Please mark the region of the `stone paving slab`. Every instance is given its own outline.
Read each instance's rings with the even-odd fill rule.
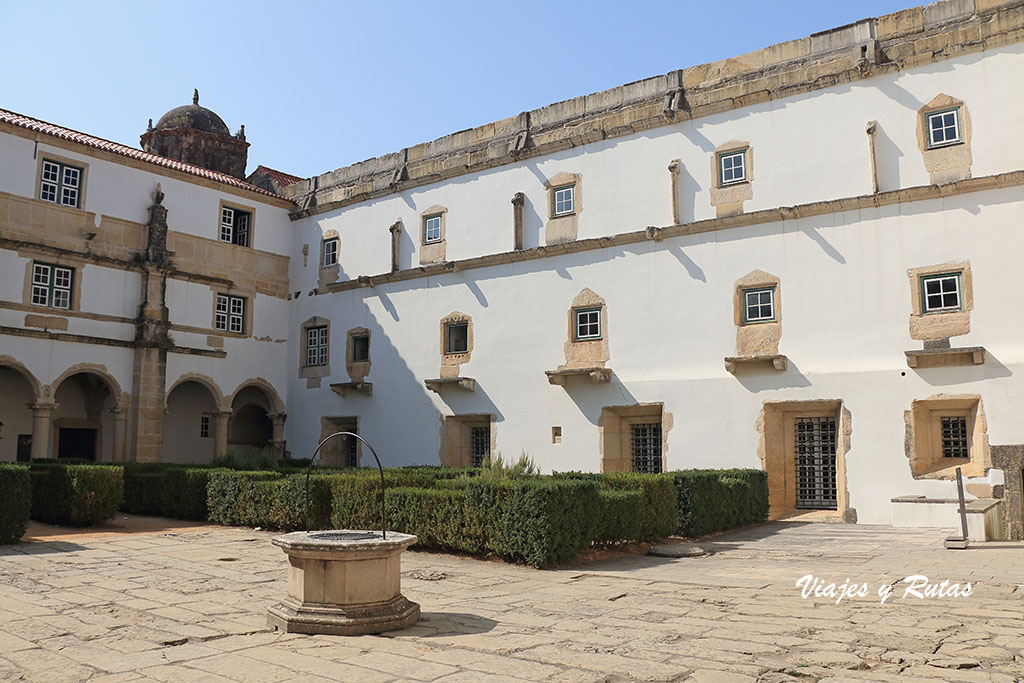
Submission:
[[[286,560],[267,532],[207,525],[191,527],[151,519],[94,535],[33,528],[34,542],[0,547],[0,679],[32,681],[466,681],[766,681],[979,681],[1005,683],[1024,681],[1024,543],[992,543],[962,551],[943,550],[944,530],[907,530],[879,526],[772,523],[701,541],[707,556],[675,559],[636,555],[543,571],[497,562],[418,552],[404,554],[403,592],[423,607],[419,624],[403,632],[350,638],[277,633],[266,626],[265,609],[286,594]],[[821,595],[803,598],[795,582],[809,573],[827,584],[867,583],[869,593],[839,600]],[[973,584],[970,596],[917,598],[905,594],[905,577],[921,574],[935,583]],[[892,595],[882,605],[877,589],[893,585]]]

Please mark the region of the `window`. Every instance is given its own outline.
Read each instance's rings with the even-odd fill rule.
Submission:
[[[244,333],[245,327],[245,299],[240,297],[218,294],[216,300],[215,326],[216,330],[228,331],[234,333]]]
[[[311,367],[314,366],[323,366],[327,364],[328,356],[328,330],[327,326],[319,326],[306,329],[306,365]]]
[[[40,183],[40,199],[57,204],[78,208],[80,204],[83,169],[48,159],[43,159]]]
[[[966,417],[941,417],[941,430],[942,454],[944,458],[969,458],[968,434]]]
[[[661,437],[661,423],[641,423],[630,425],[630,436],[632,463],[632,469],[636,472],[657,474],[662,472]]]
[[[568,185],[552,189],[552,214],[554,217],[573,214],[575,212],[574,197],[575,185]]]
[[[961,310],[960,283],[960,273],[955,273],[921,277],[923,313],[957,311]]]
[[[470,443],[471,467],[482,467],[489,463],[490,459],[490,426],[474,426],[470,428]]]
[[[600,339],[602,335],[600,318],[601,308],[587,308],[575,310],[575,340],[589,340]]]
[[[775,320],[774,299],[774,288],[762,288],[743,291],[744,303],[744,323],[766,322]]]
[[[719,154],[720,185],[724,186],[730,184],[743,182],[747,181],[745,165],[746,150]]]
[[[368,335],[359,335],[351,337],[351,362],[369,362],[369,345],[370,339]]]
[[[442,238],[442,214],[436,214],[424,217],[423,242],[425,244],[440,242]]]
[[[445,354],[455,354],[466,353],[468,350],[468,334],[469,326],[467,322],[455,323],[446,325],[445,336]]]
[[[202,414],[200,420],[200,438],[210,438],[210,416],[207,414]]]
[[[229,207],[222,207],[220,230],[220,240],[233,244],[246,247],[250,246],[251,212]]]
[[[959,108],[926,114],[926,118],[928,141],[928,147],[933,148],[962,142],[959,117]]]
[[[323,240],[323,266],[328,267],[333,266],[338,264],[339,238],[331,238]]]
[[[73,269],[49,264],[34,263],[32,279],[32,304],[68,310],[71,310],[72,295]]]

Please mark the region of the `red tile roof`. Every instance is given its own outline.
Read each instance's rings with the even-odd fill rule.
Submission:
[[[263,165],[259,165],[255,171],[250,176],[256,174],[261,174],[277,182],[280,187],[285,187],[292,184],[305,180],[305,178],[289,174],[267,167]]]
[[[259,194],[281,199],[278,195],[255,186],[232,176],[151,153],[26,116],[0,108],[0,123],[5,123],[105,151],[214,181]]]

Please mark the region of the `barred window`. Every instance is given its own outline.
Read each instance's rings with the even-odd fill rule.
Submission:
[[[40,199],[57,204],[78,208],[80,204],[83,169],[48,159],[43,159],[40,183]]]
[[[475,426],[470,429],[471,463],[471,467],[482,467],[490,461],[491,452],[490,445],[490,426]]]
[[[216,301],[215,326],[216,330],[228,331],[234,333],[244,333],[245,327],[245,299],[240,297],[218,294]]]
[[[966,417],[948,417],[941,417],[941,437],[943,458],[969,458],[969,447]]]
[[[223,207],[220,226],[220,240],[233,244],[246,247],[250,246],[250,233],[252,213],[230,207]]]
[[[744,304],[744,323],[775,321],[774,300],[774,287],[747,290],[743,290]]]
[[[662,471],[661,425],[657,423],[630,424],[630,436],[633,471],[637,472],[658,474]]]
[[[328,356],[328,330],[327,326],[321,326],[306,329],[307,340],[306,353],[306,362],[307,366],[322,366],[327,364]]]
[[[200,418],[200,438],[210,438],[210,418],[209,414],[203,414]]]
[[[559,216],[573,214],[575,210],[574,203],[574,195],[575,185],[569,185],[552,189],[552,212],[553,216]]]
[[[961,137],[959,117],[959,108],[944,111],[931,113],[926,116],[929,149],[962,142]]]
[[[961,310],[960,283],[960,273],[953,273],[924,277],[921,280],[924,313]]]
[[[747,180],[745,162],[746,150],[741,151],[719,154],[720,186],[736,183],[743,182]]]
[[[324,267],[330,267],[338,264],[339,242],[339,238],[330,238],[323,241],[323,263]]]
[[[575,340],[589,340],[600,339],[602,335],[601,329],[600,308],[587,308],[574,310],[575,326]]]
[[[72,295],[73,269],[44,263],[34,263],[32,279],[32,304],[68,310],[71,310]]]

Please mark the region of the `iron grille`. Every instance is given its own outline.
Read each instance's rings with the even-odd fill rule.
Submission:
[[[345,448],[345,461],[344,465],[347,467],[358,467],[357,450],[357,439],[351,436],[344,436]]]
[[[945,458],[969,458],[969,451],[967,429],[967,422],[965,417],[941,417],[941,423],[942,451]]]
[[[471,453],[471,465],[474,467],[482,467],[490,457],[490,430],[489,426],[471,427],[470,439]]]
[[[662,456],[661,445],[662,439],[660,423],[631,424],[631,443],[633,470],[637,472],[648,473],[660,473],[662,469]]]
[[[837,438],[836,419],[829,417],[796,418],[795,427],[797,482],[796,507],[803,509],[837,509],[836,462],[836,448]]]

